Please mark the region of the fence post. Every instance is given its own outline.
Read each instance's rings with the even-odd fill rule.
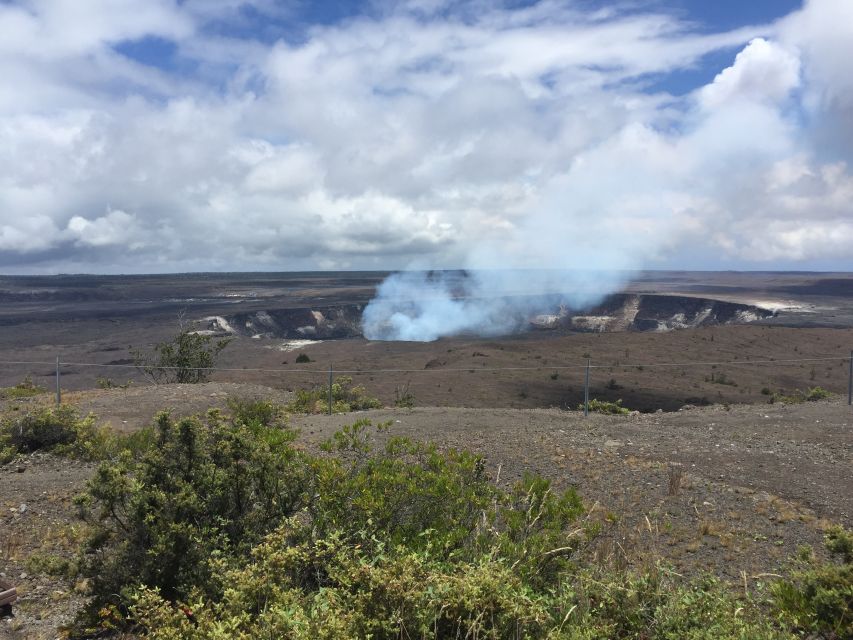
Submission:
[[[58,407],[61,403],[61,384],[60,361],[60,357],[58,354],[56,357],[55,384],[55,388],[56,404]]]
[[[333,391],[332,392],[333,380],[333,370],[331,362],[329,368],[328,394],[328,402],[329,406],[328,411],[328,415],[332,415]]]
[[[589,410],[589,391],[590,369],[590,359],[588,359],[587,362],[585,374],[584,397],[584,417],[588,416]]]
[[[848,405],[853,405],[853,350],[851,350],[850,357],[849,365],[848,384]]]

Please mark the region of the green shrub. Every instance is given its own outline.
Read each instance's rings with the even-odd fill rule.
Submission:
[[[614,402],[605,401],[593,398],[589,402],[589,412],[613,415],[626,415],[630,413],[630,409],[622,406],[622,400],[620,399]],[[584,405],[579,403],[578,410],[584,410]]]
[[[308,363],[312,362],[312,361],[309,355],[304,353],[301,353],[296,357],[295,362],[298,364]]]
[[[88,613],[124,606],[128,589],[138,584],[159,589],[165,598],[186,598],[193,588],[207,594],[221,594],[222,585],[211,572],[210,560],[219,557],[240,557],[301,505],[305,486],[305,465],[300,463],[300,455],[292,446],[294,432],[227,420],[216,411],[210,411],[205,421],[189,417],[176,422],[167,414],[160,414],[156,420],[155,442],[137,460],[126,450],[116,460],[102,464],[77,502],[83,516],[93,529],[79,562],[82,574],[92,580],[93,597]]]
[[[73,407],[63,405],[55,408],[42,408],[30,413],[4,418],[0,423],[0,457],[8,459],[18,454],[25,454],[37,451],[51,451],[59,454],[91,460],[99,459],[108,447],[110,436],[107,430],[96,426],[94,416],[81,417]]]
[[[224,579],[231,587],[221,600],[211,601],[199,596],[177,607],[149,588],[135,592],[131,611],[151,638],[174,640],[277,638],[307,639],[368,638],[382,639],[411,638],[512,638],[586,640],[613,638],[707,640],[721,638],[747,640],[779,640],[792,636],[776,629],[753,601],[736,597],[713,577],[680,584],[658,572],[616,574],[599,570],[578,572],[550,585],[548,590],[532,588],[499,554],[483,554],[475,560],[443,561],[426,551],[414,552],[403,547],[385,546],[377,553],[370,537],[333,535],[320,541],[307,540],[298,522],[288,521],[254,550],[251,564],[227,571]],[[305,574],[324,576],[319,586],[306,586]]]
[[[828,531],[826,537],[826,547],[837,561],[833,562],[818,561],[808,549],[802,555],[791,577],[780,581],[773,586],[774,601],[785,621],[798,631],[818,633],[822,637],[848,640],[853,638],[853,533],[836,526]]]
[[[204,335],[188,330],[182,330],[173,338],[155,345],[152,353],[147,354],[139,350],[132,350],[131,354],[137,367],[155,383],[200,383],[209,380],[218,355],[229,343],[230,339],[213,340],[212,336]]]
[[[345,413],[353,411],[381,408],[383,404],[377,398],[368,396],[364,386],[353,386],[351,377],[341,376],[332,383],[332,412],[337,413]],[[310,390],[297,390],[296,398],[285,406],[286,410],[293,413],[326,413],[329,409],[328,387],[318,386]]]
[[[828,398],[833,394],[822,387],[816,386],[818,387],[808,388],[804,395],[806,401],[815,401]]]
[[[98,377],[96,380],[96,385],[101,389],[127,389],[131,387],[134,381],[130,380],[123,384],[115,383],[111,378],[105,377]]]
[[[21,382],[12,387],[0,389],[0,399],[11,400],[32,397],[46,393],[47,389],[43,386],[37,385],[33,382],[31,377],[28,374]]]
[[[250,426],[261,427],[286,426],[285,408],[273,402],[261,399],[232,397],[227,398],[227,406],[234,420]]]
[[[656,567],[640,572],[617,572],[598,564],[586,565],[576,553],[595,528],[579,518],[584,510],[574,491],[556,492],[547,481],[530,475],[506,491],[487,478],[482,458],[390,436],[380,447],[376,435],[387,428],[360,421],[341,430],[323,446],[322,456],[297,452],[292,432],[212,411],[204,423],[192,418],[175,423],[165,414],[157,420],[157,441],[137,463],[127,453],[114,463],[102,466],[81,503],[96,528],[87,550],[77,561],[93,582],[94,596],[90,609],[100,631],[119,628],[132,621],[136,635],[167,640],[281,638],[527,638],[589,640],[606,638],[775,640],[792,636],[753,601],[736,595],[710,576],[686,582]],[[851,539],[834,534],[832,547],[849,559]]]
[[[805,392],[797,388],[792,395],[772,394],[770,402],[780,402],[784,404],[799,404],[808,401],[816,401],[830,397],[832,393],[818,386],[813,388],[808,388]]]

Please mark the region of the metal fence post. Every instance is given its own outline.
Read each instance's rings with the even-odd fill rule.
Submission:
[[[588,416],[589,410],[589,391],[590,369],[590,359],[588,359],[587,362],[585,374],[584,397],[584,417]]]
[[[332,389],[333,385],[333,370],[331,362],[329,368],[328,396],[328,405],[329,403],[328,415],[332,415],[333,391]]]
[[[60,357],[58,354],[56,357],[55,382],[55,387],[56,403],[58,407],[61,403],[61,384],[60,361]]]
[[[853,405],[853,350],[851,350],[850,357],[849,365],[848,386],[848,405]]]

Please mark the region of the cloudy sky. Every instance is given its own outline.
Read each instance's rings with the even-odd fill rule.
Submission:
[[[432,0],[321,2],[301,0],[0,0],[0,273],[433,268],[484,266],[853,270],[853,3],[849,0],[670,0],[495,2]]]

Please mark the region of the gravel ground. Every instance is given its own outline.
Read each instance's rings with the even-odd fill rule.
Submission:
[[[530,470],[550,478],[560,487],[574,486],[587,503],[591,518],[603,523],[603,533],[590,552],[627,565],[639,565],[659,557],[681,575],[709,571],[747,587],[781,570],[800,544],[820,546],[824,529],[832,523],[853,524],[853,455],[853,410],[838,399],[794,405],[713,406],[670,413],[583,417],[580,413],[549,409],[474,409],[433,407],[383,410],[336,416],[297,416],[292,420],[306,446],[313,447],[343,425],[360,418],[392,423],[389,433],[434,441],[443,447],[466,448],[485,455],[488,471],[506,485]],[[13,618],[0,622],[0,638],[53,638],[83,601],[82,587],[37,574],[26,561],[35,553],[70,554],[80,536],[71,500],[92,474],[94,466],[38,453],[0,468],[0,574],[19,586],[21,597]],[[129,431],[149,422],[155,412],[169,406],[178,414],[200,412],[211,406],[223,406],[228,395],[253,395],[286,401],[289,394],[257,385],[211,384],[94,391],[69,395],[68,400],[117,428]]]

